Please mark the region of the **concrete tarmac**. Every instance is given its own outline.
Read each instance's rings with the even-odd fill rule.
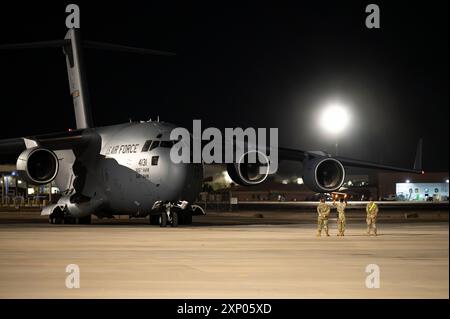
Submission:
[[[194,217],[194,225],[176,228],[152,226],[138,220],[121,219],[110,222],[95,220],[93,225],[48,225],[42,217],[28,215],[21,220],[15,213],[0,215],[0,298],[449,298],[449,253],[448,222],[379,222],[379,237],[366,237],[364,223],[357,220],[349,223],[345,238],[337,237],[335,220],[331,221],[331,236],[316,238],[315,233],[315,221],[297,223],[273,222],[269,219],[248,216],[243,222],[230,214],[232,225],[222,222],[227,216],[219,218],[208,216]],[[80,266],[80,289],[66,289],[66,267],[69,263]],[[380,288],[366,288],[366,266],[370,264],[377,264],[380,270]]]

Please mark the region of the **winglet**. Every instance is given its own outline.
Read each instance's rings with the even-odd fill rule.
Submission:
[[[421,137],[418,142],[417,147],[415,159],[413,169],[419,171],[421,171],[423,175],[424,173],[424,171],[422,169],[422,152],[423,140]]]

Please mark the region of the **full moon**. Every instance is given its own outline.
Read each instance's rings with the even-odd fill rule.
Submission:
[[[342,104],[338,103],[333,103],[326,106],[322,112],[320,116],[320,124],[323,129],[328,133],[335,135],[341,134],[348,126],[350,121],[350,116],[346,108]]]

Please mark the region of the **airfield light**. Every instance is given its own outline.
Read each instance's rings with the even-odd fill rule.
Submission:
[[[288,184],[288,180],[282,180],[282,182],[281,183],[285,185]]]
[[[449,179],[446,179],[445,183],[446,181],[447,185],[449,183]]]
[[[320,125],[324,131],[330,134],[334,135],[338,135],[344,132],[344,131],[348,126],[350,122],[350,115],[346,107],[341,103],[337,102],[333,102],[326,105],[321,114],[319,121]]]
[[[303,184],[304,184],[303,178],[297,178],[297,184],[300,184],[298,185]]]
[[[409,183],[410,183],[410,180],[408,179],[404,182]]]

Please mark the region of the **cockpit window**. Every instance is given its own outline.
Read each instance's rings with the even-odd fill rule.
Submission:
[[[167,148],[171,148],[173,145],[173,141],[161,141],[160,143],[160,147]]]
[[[151,151],[156,148],[159,147],[166,148],[170,148],[177,142],[175,141],[167,141],[151,140],[147,140],[144,144],[142,149],[141,152],[144,152]]]
[[[156,141],[155,139],[151,145],[149,151],[150,151],[158,147],[160,142],[161,141]]]
[[[148,151],[150,146],[152,142],[152,140],[147,140],[144,145],[141,152],[146,152]]]

